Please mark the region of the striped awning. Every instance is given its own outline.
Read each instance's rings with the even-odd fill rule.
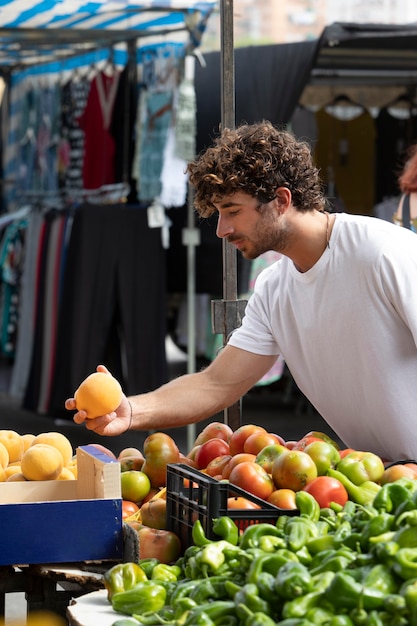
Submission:
[[[85,53],[94,49],[132,40],[163,38],[175,38],[180,34],[182,42],[188,43],[192,47],[198,46],[208,18],[217,4],[217,0],[147,0],[140,2],[128,0],[0,0],[0,67],[19,68]]]

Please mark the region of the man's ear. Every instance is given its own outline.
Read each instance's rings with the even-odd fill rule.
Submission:
[[[291,191],[286,187],[281,186],[276,189],[275,194],[277,205],[280,212],[284,211],[290,206],[291,202]]]

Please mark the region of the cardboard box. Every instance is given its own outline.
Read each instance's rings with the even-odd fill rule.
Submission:
[[[0,483],[0,565],[12,565],[73,562],[97,560],[123,560],[123,536],[120,464],[92,446],[82,446],[77,449],[78,480],[71,481],[36,481]]]

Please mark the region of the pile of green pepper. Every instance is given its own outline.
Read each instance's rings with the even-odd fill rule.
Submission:
[[[196,522],[193,529],[193,544],[174,565],[163,565],[154,559],[141,561],[137,564],[126,564],[126,585],[123,589],[123,572],[119,564],[108,571],[105,578],[109,599],[116,612],[131,616],[115,621],[114,626],[140,625],[193,626],[305,626],[313,625],[332,626],[417,626],[417,481],[403,478],[380,488],[371,503],[363,504],[350,501],[343,507],[320,509],[311,495],[301,491],[297,495],[298,516],[280,515],[276,524],[262,523],[250,525],[240,534],[234,521],[225,516],[214,520],[213,529],[219,540],[207,540],[200,521]]]

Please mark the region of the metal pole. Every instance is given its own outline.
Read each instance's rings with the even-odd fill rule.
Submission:
[[[223,333],[223,343],[226,344],[229,335],[241,322],[246,302],[237,300],[237,259],[236,250],[223,238],[222,243],[223,269],[223,300],[212,301],[212,319],[213,333]],[[235,127],[235,96],[233,18],[233,0],[220,0],[221,36],[221,129],[227,128],[231,129]],[[235,431],[241,424],[241,400],[224,410],[224,421]]]

